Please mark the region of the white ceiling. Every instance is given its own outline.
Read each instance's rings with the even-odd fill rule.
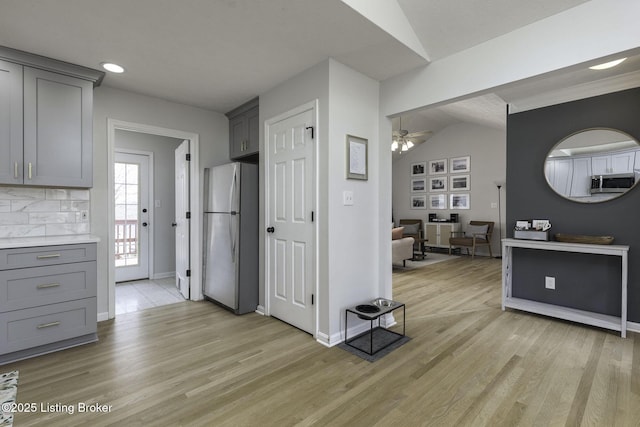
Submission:
[[[221,112],[226,112],[330,56],[378,81],[427,64],[424,58],[339,0],[55,0],[0,0],[0,45],[6,46],[93,68],[105,61],[120,62],[128,71],[121,75],[107,74],[103,85]],[[397,0],[431,60],[436,60],[585,2],[587,0],[455,0]],[[573,75],[562,74],[531,82],[417,114],[403,116],[403,127],[411,131],[430,130],[436,131],[444,125],[462,121],[470,121],[496,127],[504,126],[505,102],[527,100],[531,105],[542,102],[535,98],[541,91],[552,91],[582,82]]]

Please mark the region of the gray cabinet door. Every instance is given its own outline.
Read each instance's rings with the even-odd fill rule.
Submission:
[[[82,187],[87,188],[92,186],[92,83],[88,81],[28,67],[24,67],[24,183],[30,185],[73,187]]]
[[[234,159],[243,156],[243,152],[244,146],[246,142],[247,128],[247,122],[245,119],[244,115],[242,115],[229,120],[230,144],[230,159]]]
[[[247,125],[247,142],[245,152],[242,154],[246,155],[255,154],[259,152],[259,109],[260,108],[256,107],[246,113]]]
[[[23,76],[23,66],[0,60],[0,184],[21,184],[23,180],[22,170],[23,164],[23,103],[22,98]]]

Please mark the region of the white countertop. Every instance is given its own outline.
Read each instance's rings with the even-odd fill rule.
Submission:
[[[0,238],[0,249],[44,246],[57,245],[79,244],[96,243],[100,241],[100,238],[96,236],[88,234],[83,234],[81,235],[71,235],[49,236],[27,237],[4,238]]]

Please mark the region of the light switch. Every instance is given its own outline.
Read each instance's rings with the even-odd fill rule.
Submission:
[[[348,206],[354,205],[354,200],[353,191],[343,191],[343,205]]]

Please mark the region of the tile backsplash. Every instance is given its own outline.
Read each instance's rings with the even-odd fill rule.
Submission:
[[[19,187],[0,186],[0,238],[19,237],[29,237],[63,235],[86,234],[90,233],[89,213],[90,209],[90,191],[81,189],[70,189]]]

